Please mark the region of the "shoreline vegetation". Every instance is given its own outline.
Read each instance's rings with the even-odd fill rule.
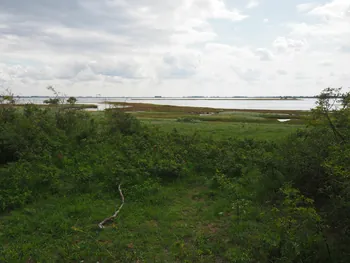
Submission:
[[[179,100],[186,99],[203,100],[207,99],[220,100],[232,100],[230,99],[237,100],[249,100],[253,99],[253,100],[257,99],[280,100],[284,100],[293,99],[291,100],[300,99],[316,99],[319,97],[317,96],[284,96],[258,97],[260,96],[252,97],[239,97],[241,96],[235,97],[209,97],[201,96],[167,97],[163,96],[141,97],[125,97],[127,96],[119,97],[112,97],[96,96],[98,97],[90,96],[76,96],[77,99],[81,99],[80,98],[84,99],[88,98],[89,99],[94,99],[98,98],[103,99],[108,99],[112,98],[125,99],[140,100],[138,99],[146,100],[159,99],[172,100],[174,99]],[[16,98],[30,98],[34,99],[43,98],[49,99],[47,98],[52,98],[52,96],[13,96]],[[64,99],[69,98],[69,96],[54,96],[57,98]]]
[[[9,107],[15,107],[22,108],[26,106],[31,105],[40,108],[53,108],[72,109],[97,109],[98,107],[98,105],[94,104],[56,104],[58,105],[50,104],[43,104],[25,103],[17,103],[12,105],[10,104],[0,104],[0,107],[4,107],[2,108]]]
[[[150,120],[175,120],[179,122],[183,122],[194,123],[199,121],[204,122],[210,122],[227,123],[231,122],[240,123],[276,123],[282,119],[288,119],[285,125],[298,124],[302,125],[306,123],[310,116],[310,111],[292,110],[269,110],[247,109],[226,109],[202,107],[178,106],[161,105],[145,103],[113,102],[106,102],[107,104],[112,105],[112,111],[115,105],[119,111],[128,112],[139,119]]]
[[[164,112],[179,112],[197,114],[212,113],[235,112],[245,112],[266,113],[270,113],[291,114],[306,114],[310,111],[294,110],[279,110],[257,109],[234,109],[216,108],[204,107],[184,106],[162,105],[155,104],[149,103],[140,103],[120,102],[116,102],[106,101],[105,104],[107,104],[118,107],[121,111],[134,112],[141,111]]]
[[[234,110],[115,102],[110,109],[91,112],[83,109],[72,96],[69,105],[60,105],[57,97],[46,101],[54,105],[15,105],[12,95],[2,97],[0,110],[0,230],[0,262],[79,262],[144,263],[148,262],[249,263],[294,263],[298,262],[309,263],[350,263],[350,210],[350,164],[350,93],[342,93],[340,89],[326,89],[319,97],[317,107],[310,111]],[[337,109],[331,108],[337,101],[342,105]],[[281,123],[277,120],[290,120]]]
[[[224,100],[265,100],[277,101],[284,100],[300,100],[303,98],[252,98],[227,98],[223,97],[219,98],[186,98],[188,97],[180,98],[168,98],[164,97],[160,98],[155,97],[153,98],[130,98],[130,100],[219,100],[217,101]]]

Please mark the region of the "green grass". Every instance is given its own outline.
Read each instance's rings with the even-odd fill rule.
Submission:
[[[284,138],[298,129],[304,127],[304,125],[298,124],[272,123],[261,123],[227,122],[200,122],[190,123],[178,122],[174,120],[149,119],[149,120],[144,119],[143,122],[152,127],[156,127],[162,131],[169,132],[176,128],[178,132],[185,134],[191,135],[196,132],[200,135],[207,137],[211,136],[218,139],[235,138],[244,138],[264,140],[278,140]]]
[[[117,189],[114,195],[88,190],[88,193],[55,196],[51,196],[5,214],[0,217],[0,262],[147,262],[244,262],[244,253],[239,250],[246,246],[237,244],[235,228],[231,227],[235,219],[232,208],[232,198],[209,186],[207,177],[200,174],[188,174],[187,178],[170,183],[153,183],[157,187],[146,188],[142,183],[122,186],[125,197],[125,204],[117,218],[103,229],[98,229],[98,223],[113,214],[120,201]],[[268,114],[277,113],[247,112],[230,112],[208,116],[203,116],[181,112],[157,112],[139,113],[132,113],[148,126],[166,132],[176,129],[179,133],[191,135],[196,132],[205,137],[212,137],[216,139],[237,138],[246,138],[262,140],[280,140],[304,125],[279,123],[274,118],[267,118]],[[96,121],[103,118],[103,112],[90,112]],[[195,119],[199,122],[190,123],[177,120],[186,117]],[[246,221],[256,225],[255,218]],[[114,155],[114,151],[105,155]],[[244,230],[240,234],[244,237]],[[237,257],[243,259],[236,261]]]
[[[230,202],[223,198],[217,198],[203,183],[195,182],[178,182],[171,185],[161,187],[157,193],[149,192],[141,202],[130,199],[131,193],[124,187],[125,204],[119,216],[104,229],[99,229],[97,225],[101,220],[113,214],[116,204],[120,203],[119,196],[85,194],[78,196],[66,198],[57,198],[53,197],[2,217],[0,221],[1,232],[0,241],[3,245],[0,255],[0,262],[82,262],[146,262],[228,262],[224,255],[232,245],[227,242],[225,230],[225,222],[232,220],[229,211],[224,211],[230,208]]]
[[[218,112],[214,114],[208,115],[197,113],[188,114],[188,111],[194,111],[191,107],[186,111],[186,107],[177,108],[172,106],[171,111],[166,112],[158,111],[133,111],[128,112],[141,120],[146,124],[152,127],[156,127],[162,131],[169,132],[176,128],[181,133],[189,135],[196,133],[206,137],[212,137],[216,139],[237,138],[244,138],[264,140],[278,140],[284,138],[296,130],[305,126],[309,113],[300,111],[286,111],[233,110]],[[292,119],[286,123],[278,122],[278,119]],[[204,112],[208,109],[197,109]],[[138,103],[136,106],[140,106]]]

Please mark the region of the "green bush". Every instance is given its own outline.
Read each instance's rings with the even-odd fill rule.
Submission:
[[[10,211],[53,196],[60,198],[87,195],[95,197],[119,195],[117,185],[121,183],[130,202],[156,204],[162,202],[161,190],[166,186],[195,182],[211,186],[207,194],[211,202],[218,202],[215,216],[222,215],[226,250],[218,252],[227,262],[349,262],[348,247],[350,243],[350,197],[349,193],[350,179],[350,145],[348,94],[333,96],[331,90],[327,90],[327,94],[320,96],[319,106],[313,111],[313,117],[308,127],[299,131],[280,143],[251,140],[214,140],[202,137],[196,133],[191,136],[180,134],[176,129],[169,133],[163,133],[151,128],[147,128],[131,115],[115,109],[107,111],[98,117],[82,111],[57,107],[39,108],[30,104],[18,110],[10,104],[0,108],[0,212]],[[190,257],[180,240],[174,246],[181,260]],[[331,98],[342,99],[343,107],[336,111],[329,108]],[[206,243],[210,238],[201,236],[196,239],[197,245]],[[213,260],[210,249],[206,248],[208,259]],[[198,209],[207,209],[198,202]],[[203,255],[203,250],[198,249],[198,254]],[[197,195],[205,196],[205,192]]]

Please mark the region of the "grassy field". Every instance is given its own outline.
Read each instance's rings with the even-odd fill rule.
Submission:
[[[304,125],[298,124],[290,124],[276,123],[272,124],[260,123],[217,122],[210,122],[188,123],[171,120],[154,120],[143,120],[143,122],[162,131],[169,132],[175,129],[180,133],[190,135],[196,133],[205,137],[211,137],[217,139],[237,138],[241,139],[244,138],[264,140],[278,140],[284,138],[298,129],[304,127]]]
[[[158,105],[142,103],[131,103],[115,102],[110,105],[125,107],[117,109],[131,114],[150,127],[154,127],[162,131],[169,132],[174,129],[183,134],[191,135],[197,133],[203,136],[219,139],[234,138],[241,138],[277,140],[283,138],[289,134],[304,126],[307,121],[309,113],[304,111],[282,110],[257,110],[235,109],[219,109],[200,107],[186,107],[178,106]],[[79,109],[96,109],[98,105],[88,104],[78,104],[72,105],[68,104],[60,105],[53,105],[39,104],[39,108],[54,107],[58,107],[70,109],[74,108]],[[89,112],[98,120],[103,116],[103,112],[99,111],[93,111]],[[278,122],[278,119],[290,119],[290,121],[285,123]],[[1,107],[7,107],[10,105],[0,104]],[[26,104],[19,104],[18,107],[22,108]]]
[[[284,110],[256,110],[234,109],[218,109],[198,107],[187,107],[177,106],[159,105],[140,103],[118,103],[111,104],[125,107],[118,109],[127,112],[140,119],[143,123],[156,128],[162,131],[169,132],[175,129],[179,132],[185,134],[190,135],[197,133],[203,136],[219,139],[236,138],[244,138],[266,140],[278,140],[287,136],[298,129],[304,127],[308,120],[309,112],[304,111]],[[281,123],[278,119],[290,119],[290,121]]]
[[[29,263],[50,262],[132,262],[136,263],[157,262],[249,263],[258,262],[322,262],[298,260],[310,257],[308,251],[313,245],[317,251],[321,234],[311,226],[319,222],[314,210],[307,204],[299,208],[303,196],[289,187],[289,177],[284,177],[289,165],[299,158],[292,158],[283,163],[287,156],[281,154],[290,148],[288,143],[285,148],[274,142],[281,140],[299,128],[304,127],[308,117],[307,113],[294,111],[224,110],[201,108],[165,106],[137,104],[131,107],[102,112],[41,110],[26,108],[11,115],[7,108],[3,113],[3,139],[6,143],[0,145],[6,154],[0,169],[0,262],[25,262]],[[99,228],[99,223],[114,213],[121,203],[118,187],[120,183],[125,199],[124,206],[116,218],[107,223],[103,229]],[[278,118],[289,118],[291,122],[279,123]],[[299,161],[304,164],[303,152]],[[136,117],[140,122],[123,111]],[[22,154],[17,158],[17,151]]]
[[[215,108],[201,107],[181,106],[163,105],[144,103],[115,102],[106,102],[107,104],[116,106],[120,107],[120,110],[131,112],[160,112],[167,113],[172,112],[194,114],[214,113],[227,112],[243,112],[266,113],[274,113],[296,115],[307,115],[308,113],[307,111],[291,110],[277,110],[255,109],[231,109]]]
[[[21,262],[32,263],[49,262],[174,263],[245,263],[296,262],[309,263],[350,262],[349,246],[350,242],[348,205],[349,201],[349,113],[347,105],[340,111],[330,112],[320,107],[311,112],[291,111],[217,109],[155,105],[139,103],[132,104],[116,103],[118,107],[104,111],[61,110],[47,106],[18,107],[11,105],[0,108],[0,262]],[[294,135],[291,134],[307,124],[307,128]],[[330,105],[326,96],[319,104]],[[123,203],[118,215],[110,218]],[[100,227],[107,217],[111,219]],[[336,125],[330,125],[333,118]]]
[[[51,198],[12,213],[10,217],[2,217],[0,221],[1,232],[0,240],[3,245],[2,251],[6,251],[6,256],[1,258],[1,248],[0,253],[1,262],[12,262],[16,258],[20,262],[166,262],[228,262],[230,250],[234,251],[228,237],[229,233],[225,229],[225,224],[233,219],[230,207],[230,201],[215,194],[206,186],[198,183],[187,183],[183,181],[167,186],[160,187],[157,192],[151,191],[142,202],[133,201],[131,197],[132,189],[124,189],[126,203],[118,218],[104,229],[98,228],[98,223],[113,213],[116,204],[119,204],[119,196],[110,196],[104,195],[94,196],[90,193],[68,198]]]

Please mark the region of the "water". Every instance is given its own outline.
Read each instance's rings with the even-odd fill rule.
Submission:
[[[232,100],[223,99],[211,100],[202,100],[198,99],[194,100],[158,100],[132,100],[132,102],[136,102],[158,104],[166,105],[183,106],[206,107],[212,108],[235,109],[255,109],[278,110],[309,110],[315,107],[316,99],[285,100],[246,100],[242,99]]]
[[[110,107],[104,103],[105,101],[118,102],[141,103],[148,103],[161,105],[184,106],[217,108],[230,109],[252,109],[275,110],[309,110],[315,107],[316,99],[281,100],[257,100],[237,99],[233,100],[225,99],[212,99],[208,100],[198,99],[165,99],[131,98],[78,98],[77,104],[94,104],[98,106],[98,111]],[[39,98],[21,98],[18,103],[26,103],[43,104],[43,101],[48,98]]]

